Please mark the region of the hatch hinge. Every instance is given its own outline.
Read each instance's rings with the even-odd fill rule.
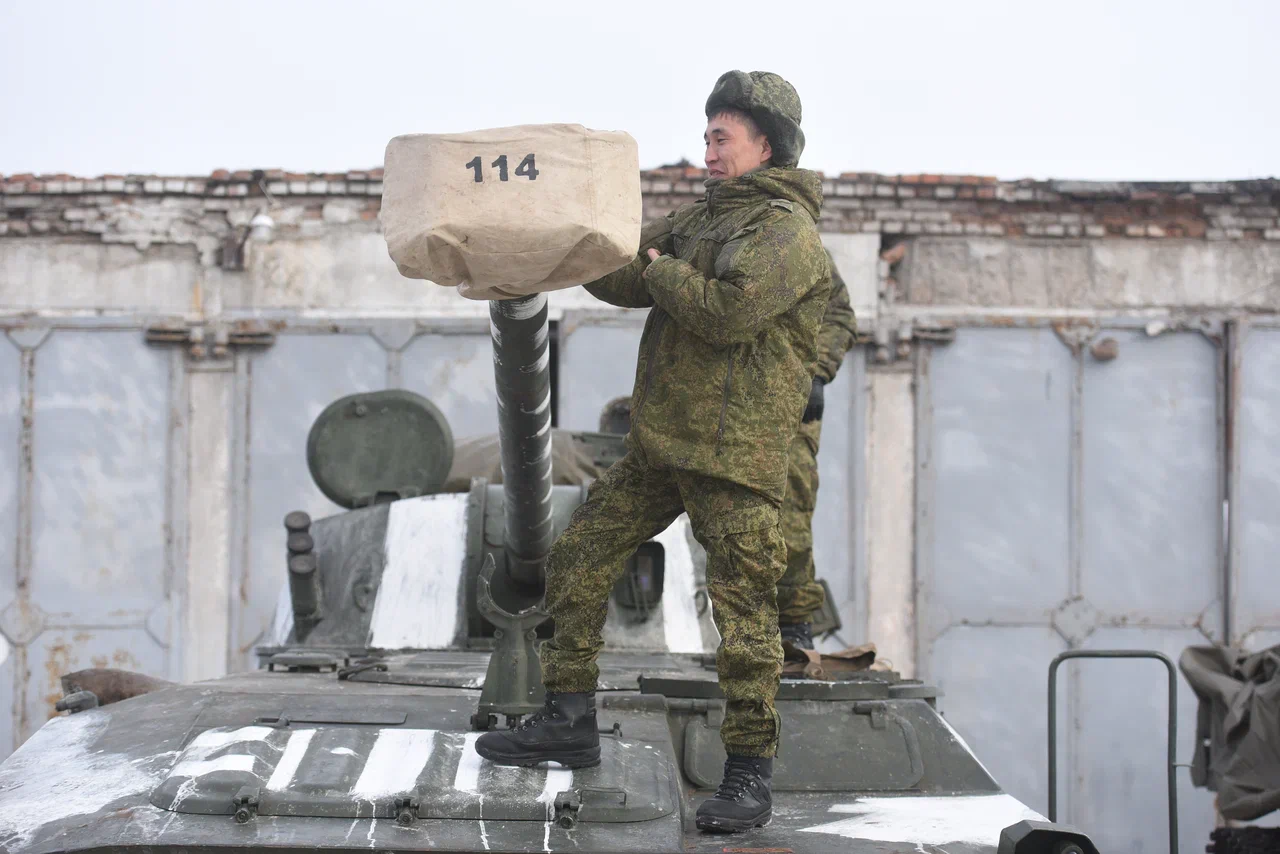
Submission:
[[[565,829],[573,829],[584,817],[602,821],[625,821],[627,806],[627,794],[624,789],[615,787],[583,786],[577,789],[563,791],[557,794],[553,802],[553,821],[559,826]]]
[[[576,826],[581,805],[581,798],[577,790],[567,790],[557,794],[553,802],[554,814],[553,820],[560,827],[570,831]]]
[[[342,667],[349,664],[349,658],[325,652],[312,652],[300,650],[290,650],[272,655],[267,662],[267,670],[272,673],[279,668],[291,673],[317,673],[325,671],[336,672]]]
[[[413,796],[411,797],[397,798],[394,804],[397,824],[401,826],[409,826],[419,817],[420,801],[418,797]]]
[[[910,358],[914,346],[921,344],[947,344],[955,341],[956,327],[952,324],[920,324],[908,322],[895,325],[888,321],[878,324],[867,334],[860,333],[855,339],[855,344],[870,344],[873,348],[873,361],[882,365]]]
[[[252,786],[245,786],[239,789],[233,800],[234,818],[237,823],[242,824],[247,823],[257,815],[260,799],[260,788]]]
[[[337,672],[337,677],[339,681],[346,681],[360,674],[371,671],[378,672],[388,672],[388,665],[384,662],[377,659],[364,659],[341,668]]]
[[[264,348],[275,344],[275,333],[271,328],[255,322],[238,321],[233,323],[219,322],[208,322],[164,323],[150,326],[145,329],[145,342],[154,345],[175,345],[187,348],[188,357],[192,362],[209,363],[211,369],[218,366],[229,365],[233,351],[242,348]]]
[[[854,704],[853,709],[854,714],[869,716],[872,729],[879,730],[885,729],[886,725],[886,710],[883,704],[878,702],[859,702]]]

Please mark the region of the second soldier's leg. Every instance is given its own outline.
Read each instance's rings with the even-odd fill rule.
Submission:
[[[815,508],[819,481],[817,457],[822,421],[816,420],[806,424],[801,424],[789,450],[787,492],[781,515],[781,528],[787,549],[787,569],[778,584],[777,605],[784,639],[812,649],[812,640],[808,628],[812,616],[825,602],[825,592],[817,582],[813,551],[812,521]]]

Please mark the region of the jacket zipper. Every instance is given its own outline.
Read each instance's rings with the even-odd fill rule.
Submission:
[[[729,349],[727,372],[719,417],[719,422],[716,437],[715,455],[721,454],[726,423],[727,409],[731,388],[733,374],[735,346]]]
[[[654,322],[653,335],[653,340],[650,346],[646,366],[645,380],[641,399],[632,418],[637,421],[640,413],[648,398],[653,375],[655,362],[659,343],[668,316],[664,310]]]

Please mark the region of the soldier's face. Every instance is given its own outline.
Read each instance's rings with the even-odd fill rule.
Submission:
[[[763,133],[753,139],[750,129],[738,117],[731,114],[725,114],[711,118],[703,138],[706,144],[705,163],[711,178],[736,178],[767,163],[773,154],[767,138]]]

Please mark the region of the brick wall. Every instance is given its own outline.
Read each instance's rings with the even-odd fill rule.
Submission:
[[[1217,241],[1280,240],[1280,180],[1137,183],[1062,181],[1001,181],[987,176],[844,174],[824,179],[825,204],[820,227],[827,232],[896,235],[957,235],[994,237],[1190,239]],[[0,237],[91,234],[107,243],[193,243],[207,249],[209,240],[245,224],[266,201],[264,190],[281,206],[272,212],[280,236],[319,236],[331,227],[376,221],[380,204],[382,169],[325,174],[287,173],[279,170],[218,172],[206,177],[104,176],[90,179],[61,175],[14,175],[0,178]],[[642,172],[645,217],[656,217],[701,196],[705,170],[692,167],[668,167]]]
[[[1053,238],[1184,238],[1218,240],[1280,240],[1280,179],[1221,182],[1174,182],[1140,183],[1026,180],[1003,182],[992,177],[935,175],[890,176],[867,173],[845,173],[836,178],[823,178],[824,206],[820,228],[830,232],[868,232],[895,235],[951,235]],[[657,217],[699,197],[706,171],[692,167],[669,167],[642,173],[646,217]]]

